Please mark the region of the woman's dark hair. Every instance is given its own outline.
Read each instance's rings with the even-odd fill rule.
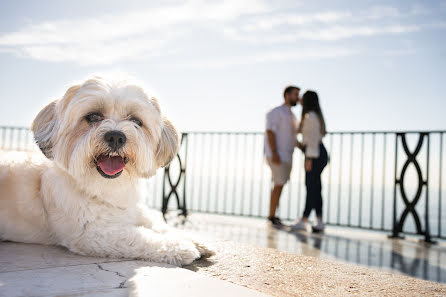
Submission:
[[[320,123],[320,128],[322,136],[325,136],[326,132],[326,127],[324,119],[319,103],[319,101],[317,93],[309,90],[310,91],[306,91],[303,95],[303,101],[302,106],[303,104],[301,119],[301,128],[305,118],[305,116],[308,112],[313,111],[316,113],[319,119]]]

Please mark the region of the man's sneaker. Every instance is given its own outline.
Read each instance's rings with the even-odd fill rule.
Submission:
[[[277,217],[268,217],[268,219],[271,223],[273,226],[278,227],[282,227],[283,225],[283,224],[279,218]]]
[[[305,221],[301,220],[299,220],[296,224],[292,225],[291,224],[291,229],[294,231],[307,231],[307,223]]]
[[[323,232],[325,228],[325,224],[320,220],[318,220],[316,225],[312,226],[312,228],[313,232],[317,233],[319,232]]]

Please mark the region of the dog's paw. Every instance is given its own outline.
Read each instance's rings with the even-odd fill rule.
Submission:
[[[182,240],[171,246],[162,259],[162,262],[177,266],[181,266],[191,264],[194,260],[199,259],[201,255],[195,244],[190,241]]]
[[[193,243],[199,252],[200,253],[200,257],[205,258],[211,257],[211,256],[215,255],[215,253],[213,247],[208,244],[207,242],[203,241],[201,237],[200,237],[195,234],[184,232],[180,233],[178,233],[178,236],[180,236],[184,239],[193,242]]]
[[[207,258],[215,255],[213,248],[202,242],[194,239],[193,242],[196,248],[199,252],[201,257],[203,258]]]

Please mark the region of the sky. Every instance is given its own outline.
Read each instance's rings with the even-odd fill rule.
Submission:
[[[263,131],[266,111],[283,102],[283,89],[288,85],[298,85],[302,90],[311,89],[318,92],[329,131],[392,130],[446,130],[446,0],[406,1],[339,1],[232,0],[226,1],[126,1],[108,0],[48,1],[0,0],[0,126],[29,126],[37,112],[50,101],[62,97],[67,88],[94,73],[126,73],[143,82],[148,92],[157,95],[165,113],[181,131]],[[293,111],[299,116],[300,108],[296,107]]]

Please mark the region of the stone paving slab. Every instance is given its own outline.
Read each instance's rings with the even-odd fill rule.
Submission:
[[[144,261],[122,260],[88,257],[76,255],[61,247],[5,242],[0,242],[0,297],[39,296],[130,296],[155,296],[159,297],[170,296],[208,296],[211,291],[213,297],[228,296],[227,295],[252,297],[256,296],[263,297],[268,296],[254,290],[218,279],[166,264],[153,263]]]
[[[11,272],[4,272],[0,274],[0,283],[3,283],[0,287],[0,296],[51,296],[81,294],[92,294],[93,292],[122,288],[125,284],[127,276],[110,271],[106,271],[99,268],[97,264],[88,264],[84,265],[26,270]],[[119,262],[123,266],[127,266],[130,262]],[[135,263],[135,268],[138,267]]]
[[[201,274],[195,273],[185,269],[172,269],[160,267],[145,267],[137,270],[136,276],[130,280],[130,284],[135,292],[132,296],[146,296],[169,297],[173,296],[216,297],[238,296],[242,297],[267,297],[268,295],[225,281],[224,282],[216,278],[211,278]]]
[[[0,242],[0,272],[8,272],[42,268],[59,267],[97,263],[116,262],[120,260],[115,259],[88,257],[81,256],[70,252],[65,248],[57,246],[50,246],[35,244],[26,244],[11,242]]]

